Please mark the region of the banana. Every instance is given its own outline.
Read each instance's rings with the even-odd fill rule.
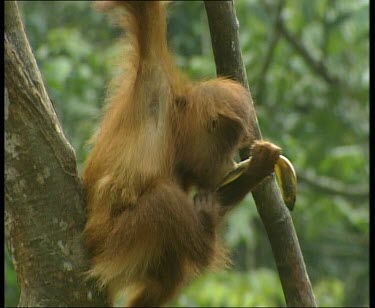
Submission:
[[[284,156],[282,154],[275,165],[275,173],[277,182],[282,194],[283,199],[286,205],[291,212],[294,207],[296,199],[297,179],[295,170],[291,162]]]
[[[286,205],[291,212],[293,210],[296,198],[297,179],[295,170],[293,166],[289,160],[284,156],[280,155],[275,165],[275,173],[277,182],[282,194],[283,199]],[[239,163],[235,163],[234,169],[227,174],[219,186],[219,188],[222,187],[235,180],[242,175],[244,171],[248,168],[251,163],[251,157]]]
[[[219,188],[222,187],[235,180],[242,175],[243,172],[247,169],[250,164],[251,160],[251,157],[239,163],[234,163],[234,169],[227,174],[219,186]]]

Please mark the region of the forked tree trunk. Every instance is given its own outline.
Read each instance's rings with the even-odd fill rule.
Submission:
[[[5,35],[4,39],[5,57],[5,84],[6,88],[5,111],[5,157],[6,227],[7,237],[20,288],[19,306],[39,306],[72,307],[107,306],[104,297],[83,279],[83,272],[88,269],[88,264],[81,241],[81,234],[85,221],[85,204],[81,181],[77,173],[75,152],[65,138],[44,86],[40,73],[23,29],[16,2],[5,1]]]

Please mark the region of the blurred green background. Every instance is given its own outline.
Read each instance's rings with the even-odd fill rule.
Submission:
[[[279,1],[237,0],[235,4],[239,22],[242,53],[263,136],[282,147],[285,155],[295,164],[299,180],[297,203],[292,215],[318,306],[369,306],[369,11],[369,1],[353,0],[312,0],[286,1],[278,14]],[[115,39],[120,33],[105,16],[90,9],[90,3],[85,1],[19,1],[20,7],[27,34],[47,88],[67,137],[75,149],[80,170],[89,150],[87,141],[95,130],[103,103],[107,83],[116,70],[112,60],[120,49]],[[173,304],[181,306],[284,306],[284,298],[268,240],[251,195],[229,215],[223,234],[223,239],[232,252],[233,269],[204,275],[187,286]],[[178,66],[194,79],[215,77],[215,69],[203,2],[177,2],[170,5],[168,38]],[[16,277],[8,251],[5,247],[5,306],[17,306],[19,294]]]

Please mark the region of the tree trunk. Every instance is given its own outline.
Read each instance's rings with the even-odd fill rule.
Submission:
[[[85,223],[85,205],[82,184],[77,172],[75,154],[73,149],[65,138],[42,81],[40,73],[23,29],[16,2],[5,1],[5,35],[4,39],[5,57],[5,163],[6,229],[8,243],[17,275],[20,288],[20,297],[19,306],[87,306],[107,306],[104,296],[93,287],[93,283],[85,281],[84,273],[88,268],[88,260],[82,245],[81,233]]]

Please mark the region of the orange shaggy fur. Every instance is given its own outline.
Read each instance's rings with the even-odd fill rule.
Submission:
[[[91,255],[91,268],[89,274],[98,280],[113,300],[118,293],[130,288],[132,295],[128,306],[160,306],[169,301],[186,281],[206,268],[225,264],[226,257],[217,240],[217,229],[224,214],[242,199],[255,185],[272,172],[280,150],[270,143],[258,141],[254,143],[254,135],[250,129],[251,109],[248,92],[239,84],[228,79],[221,78],[195,83],[188,80],[176,68],[167,47],[165,5],[156,1],[107,1],[99,4],[103,10],[118,7],[125,15],[121,20],[121,26],[126,29],[129,46],[124,73],[115,80],[101,125],[93,141],[93,148],[86,163],[83,179],[88,199],[88,218],[84,233],[86,245]],[[240,178],[217,191],[217,187],[226,174],[233,168],[233,156],[239,148],[252,145],[252,163],[249,168]],[[193,199],[188,195],[192,185],[197,188],[198,193]]]

